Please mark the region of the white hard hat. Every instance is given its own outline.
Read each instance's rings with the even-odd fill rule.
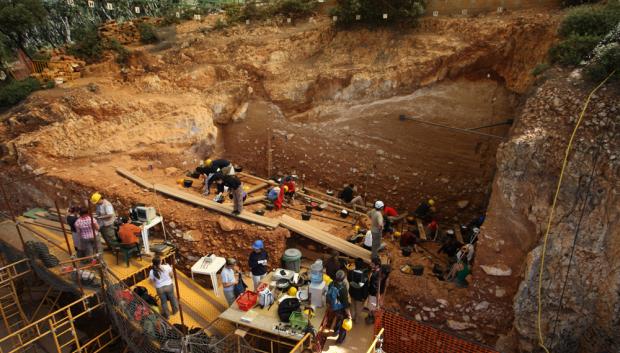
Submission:
[[[473,233],[476,234],[477,234],[481,231],[480,230],[478,227],[474,227],[473,229]]]
[[[381,201],[379,200],[375,202],[374,207],[376,209],[382,209],[384,207],[384,203]]]

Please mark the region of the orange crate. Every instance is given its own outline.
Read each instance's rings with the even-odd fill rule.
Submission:
[[[246,311],[250,310],[256,303],[258,298],[258,296],[255,292],[247,290],[239,296],[236,301],[238,306],[241,310]]]

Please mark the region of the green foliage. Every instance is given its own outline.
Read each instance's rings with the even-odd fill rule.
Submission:
[[[90,25],[77,29],[74,33],[75,38],[78,38],[74,44],[68,46],[67,51],[70,54],[89,62],[95,62],[101,59],[103,53],[104,47],[102,39],[99,34],[96,25]]]
[[[129,58],[131,54],[131,52],[127,49],[115,39],[111,39],[107,44],[107,49],[114,51],[117,53],[117,63],[123,65],[127,63]]]
[[[144,44],[149,44],[156,43],[160,40],[159,39],[155,31],[155,29],[153,25],[146,23],[143,22],[138,25],[138,29],[140,34],[140,41]]]
[[[553,63],[558,63],[562,65],[577,65],[584,61],[601,39],[599,36],[585,36],[573,35],[562,41],[550,49],[549,53],[550,59]]]
[[[606,6],[583,6],[572,9],[564,19],[561,24],[559,30],[560,36],[565,38],[572,35],[589,36],[605,36],[620,20],[620,4],[610,4]]]
[[[540,63],[536,65],[532,71],[531,74],[536,77],[543,73],[550,68],[550,65],[547,63]]]
[[[276,1],[260,6],[253,2],[248,2],[244,5],[234,3],[225,5],[224,10],[226,13],[228,23],[236,23],[248,20],[259,21],[275,16],[284,16],[288,18],[302,18],[312,15],[318,3],[314,0],[276,0]]]
[[[357,24],[362,24],[376,26],[382,26],[391,25],[395,23],[402,23],[412,25],[416,24],[418,18],[424,14],[426,3],[424,0],[392,0],[387,7],[385,2],[380,0],[338,0],[336,8],[332,9],[331,16],[337,16],[337,22],[339,26],[348,27]],[[388,18],[383,18],[386,13]],[[355,17],[362,16],[359,20]]]
[[[549,54],[551,62],[569,66],[574,65],[578,65],[589,57],[592,51],[605,35],[612,31],[620,21],[620,3],[616,2],[610,2],[605,5],[582,6],[571,9],[561,24],[559,30],[559,34],[562,40],[550,49]]]
[[[589,65],[585,69],[586,76],[591,80],[595,82],[599,82],[605,79],[611,72],[615,70],[615,73],[612,78],[616,80],[620,78],[620,45],[616,43],[617,44],[611,46],[602,53],[600,57],[599,57]]]
[[[40,89],[40,85],[39,81],[33,78],[28,78],[21,81],[11,81],[4,85],[0,86],[0,108],[7,108],[12,106],[18,103],[30,95],[34,91]]]
[[[220,18],[218,18],[214,26],[215,31],[216,30],[219,30],[223,29],[227,27],[227,23]]]
[[[583,4],[594,3],[598,1],[599,0],[566,0],[562,1],[562,6],[567,7],[572,6],[585,5]]]
[[[9,40],[5,44],[12,48],[18,48],[26,51],[26,40],[33,32],[37,26],[45,24],[48,14],[41,0],[21,0],[17,1],[11,0],[0,0],[0,32]]]

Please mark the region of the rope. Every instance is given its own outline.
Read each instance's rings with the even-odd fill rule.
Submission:
[[[568,160],[568,157],[577,131],[583,119],[586,110],[589,105],[591,98],[597,90],[601,88],[615,72],[614,70],[590,92],[585,102],[582,110],[570,138],[566,149],[560,174],[547,223],[544,238],[538,279],[537,302],[538,309],[537,314],[537,326],[539,345],[546,353],[550,353],[546,346],[545,347],[542,331],[542,280],[545,261],[546,249],[552,221],[564,175]]]

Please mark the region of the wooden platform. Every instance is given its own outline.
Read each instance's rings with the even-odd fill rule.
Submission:
[[[292,231],[338,251],[354,258],[361,258],[370,264],[371,258],[371,252],[359,246],[319,229],[310,225],[303,221],[295,219],[287,215],[283,215],[280,219],[281,221],[280,225]]]
[[[244,220],[248,222],[257,224],[271,228],[276,228],[279,224],[279,220],[258,215],[248,212],[243,212],[237,216],[232,215],[233,208],[232,205],[220,204],[216,202],[197,195],[179,190],[172,187],[160,184],[154,184],[147,181],[122,168],[116,168],[117,173],[123,176],[141,186],[150,190],[155,190],[155,191],[173,198],[183,201],[234,217]]]

